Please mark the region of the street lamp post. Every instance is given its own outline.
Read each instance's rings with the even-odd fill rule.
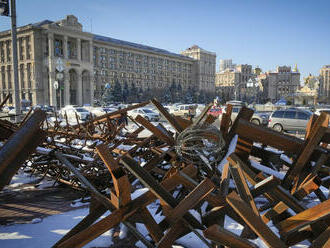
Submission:
[[[20,121],[20,117],[21,111],[19,90],[18,75],[18,68],[17,47],[17,40],[16,19],[16,4],[15,0],[11,0],[10,3],[11,22],[12,50],[13,65],[14,83],[15,108],[16,112],[16,122]],[[7,0],[1,0],[0,3],[0,15],[9,16],[9,1]]]

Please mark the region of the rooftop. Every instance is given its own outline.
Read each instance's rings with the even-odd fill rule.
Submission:
[[[186,56],[168,51],[167,50],[149,46],[145,45],[117,39],[100,35],[93,34],[93,39],[97,41],[101,41],[106,42],[117,45],[121,45],[132,48],[136,49],[143,50],[150,52],[157,53],[165,55],[172,56],[183,59],[194,61],[194,59],[187,56]],[[25,25],[17,28],[19,32],[19,29],[24,28],[29,26],[36,27],[42,27],[49,24],[54,24],[58,25],[58,23],[50,20],[44,20],[39,22]],[[1,31],[3,32],[7,32],[11,30],[4,30],[6,31]]]
[[[179,58],[189,59],[190,60],[195,60],[193,59],[183,55],[170,52],[166,50],[149,46],[121,40],[99,35],[94,35],[93,39],[98,41],[102,41],[110,43],[117,45],[122,45],[133,48],[137,49],[144,50],[151,52],[160,53],[166,55],[175,56]]]

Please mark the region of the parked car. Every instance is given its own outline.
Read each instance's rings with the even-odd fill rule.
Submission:
[[[233,105],[234,106],[246,106],[246,103],[242,101],[234,100],[230,100],[232,101],[228,101],[227,100],[226,105],[229,104]]]
[[[222,114],[222,108],[220,107],[213,107],[209,109],[208,114],[210,115],[214,115],[212,116],[217,117]]]
[[[187,105],[179,105],[173,112],[174,115],[176,116],[187,117],[192,116],[192,117],[196,116],[196,110],[197,106],[195,105],[189,104],[185,104]]]
[[[254,112],[254,113],[250,121],[255,124],[260,125],[267,125],[268,123],[269,115],[266,113]],[[236,118],[242,107],[243,106],[238,105],[234,105],[232,109],[231,120],[231,125],[235,120]]]
[[[291,109],[281,110],[277,110],[272,113],[269,119],[268,126],[269,127],[279,132],[286,131],[305,131],[308,122],[312,114],[312,112],[305,110],[298,109],[294,109],[290,108]]]
[[[104,107],[93,107],[95,108],[91,108],[90,111],[94,116],[99,116],[104,115],[104,114],[113,112],[117,110],[116,108]]]
[[[152,109],[144,108],[138,108],[140,109],[136,109],[129,111],[128,110],[128,115],[135,119],[138,115],[140,115],[149,121],[159,121],[160,117],[159,113],[157,113],[151,110]]]
[[[15,107],[11,107],[9,111],[8,110],[8,115],[16,115],[16,108]]]
[[[72,106],[73,105],[70,105],[66,106],[60,110],[60,115],[63,119],[65,115],[65,112],[69,120],[70,119],[75,120],[77,115],[79,120],[84,121],[88,120],[89,119],[91,114],[89,111],[82,107]]]
[[[12,106],[5,106],[2,108],[2,112],[7,113],[11,110],[15,108]]]
[[[321,112],[325,112],[329,114],[330,114],[330,108],[322,108],[320,109],[316,109],[316,111],[314,113],[318,115],[322,114],[321,113]]]

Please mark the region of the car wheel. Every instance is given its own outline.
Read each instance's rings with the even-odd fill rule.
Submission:
[[[260,125],[260,121],[257,119],[253,119],[252,118],[251,123],[258,125]]]
[[[273,127],[274,130],[278,132],[282,132],[283,130],[283,126],[280,124],[275,124]]]
[[[150,122],[149,117],[145,116],[145,118],[148,122],[149,120]]]

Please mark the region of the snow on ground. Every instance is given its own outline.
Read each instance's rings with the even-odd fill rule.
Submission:
[[[12,248],[22,247],[26,248],[45,247],[50,247],[54,244],[74,226],[88,214],[88,208],[83,208],[45,218],[40,222],[35,220],[35,224],[24,224],[5,226],[0,226],[0,243],[1,247]],[[178,248],[183,246],[187,248],[202,247],[207,247],[194,233],[190,233],[175,242],[180,245],[174,246]],[[100,237],[84,246],[85,248],[92,247],[107,247],[113,244],[111,240],[111,230],[109,230]],[[238,235],[242,232],[243,226],[237,223],[229,217],[226,216],[225,223],[225,228],[230,231]],[[148,208],[158,224],[164,217],[159,214],[154,214],[157,208],[157,204],[150,204]],[[148,234],[147,230],[143,224],[137,224],[137,229],[145,236],[149,235]],[[262,248],[266,248],[267,247],[261,239],[250,240]],[[127,230],[122,224],[120,238],[125,238]],[[308,242],[294,246],[296,248],[308,248]],[[135,246],[142,247],[146,247],[139,241]],[[274,227],[270,225],[270,229],[277,231]],[[202,234],[200,230],[197,231]]]
[[[45,218],[40,222],[33,224],[24,224],[5,226],[0,226],[0,247],[13,248],[21,247],[28,248],[33,248],[37,247],[44,248],[51,247],[64,235],[73,227],[87,215],[89,211],[88,208],[84,208],[56,215]],[[110,231],[108,231],[95,240],[84,246],[85,248],[92,247],[106,247],[112,244],[111,238]]]
[[[0,247],[15,248],[24,246],[24,248],[46,247],[50,247],[54,244],[73,227],[87,215],[89,211],[88,208],[83,208],[48,217],[42,220],[34,221],[30,224],[21,224],[5,226],[0,226]],[[172,247],[180,248],[185,247],[185,248],[208,247],[192,232],[175,241],[178,245]],[[94,247],[107,247],[113,244],[112,241],[112,230],[109,230],[100,237],[84,246],[85,248]],[[243,226],[226,216],[225,221],[225,228],[230,231],[238,235],[242,232]],[[147,207],[157,223],[159,223],[165,218],[160,213],[156,214],[158,200]],[[137,229],[149,240],[148,232],[143,224],[137,224]],[[125,238],[127,234],[127,230],[125,226],[121,224],[120,238]],[[261,239],[250,240],[262,248],[267,247]],[[304,243],[292,247],[295,248],[306,248],[310,245],[306,240]],[[277,234],[277,230],[270,221],[268,225],[276,235]],[[145,188],[135,192],[135,197],[147,191]],[[200,218],[199,214],[194,210],[189,212],[199,219]],[[140,240],[135,245],[138,247],[145,247]],[[202,234],[200,230],[196,230],[201,234]]]
[[[18,170],[18,171],[14,176],[11,181],[9,185],[4,188],[4,191],[16,191],[32,189],[38,188],[41,189],[49,187],[51,187],[54,185],[54,181],[49,179],[45,178],[41,181],[41,177],[37,175],[32,175],[28,173],[24,172],[24,168],[22,168]],[[29,185],[29,184],[33,184],[34,185]]]

